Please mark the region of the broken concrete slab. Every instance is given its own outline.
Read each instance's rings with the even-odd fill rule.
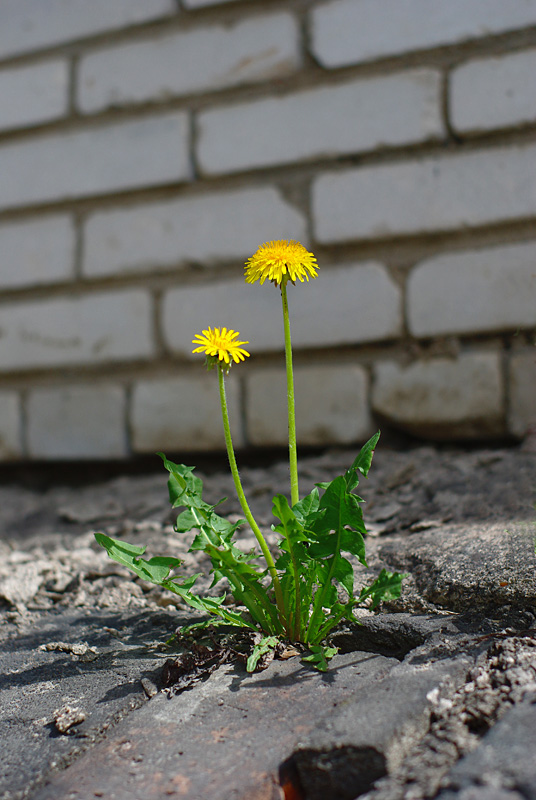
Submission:
[[[400,612],[418,609],[420,614],[364,612],[361,626],[348,625],[335,634],[342,661],[323,678],[293,662],[275,662],[267,673],[246,677],[241,668],[222,667],[207,680],[169,699],[158,693],[155,672],[163,655],[149,646],[151,638],[162,642],[191,613],[173,597],[130,576],[95,547],[88,526],[148,547],[148,552],[182,556],[189,571],[207,571],[198,554],[185,555],[190,542],[172,531],[164,477],[126,478],[83,489],[51,486],[42,496],[7,486],[0,493],[8,505],[0,507],[0,595],[0,641],[8,643],[19,662],[0,666],[10,680],[0,698],[9,697],[9,726],[0,726],[0,747],[9,755],[4,765],[17,788],[0,791],[1,800],[104,796],[108,798],[194,797],[205,775],[218,797],[246,798],[291,796],[303,800],[305,790],[293,755],[322,735],[338,734],[340,746],[328,750],[324,764],[329,786],[337,788],[337,775],[351,776],[360,752],[378,758],[377,781],[369,769],[366,800],[396,800],[434,797],[456,760],[469,754],[510,705],[523,702],[534,653],[519,650],[513,631],[535,626],[533,536],[536,456],[509,449],[464,452],[422,447],[405,452],[377,451],[369,479],[359,486],[374,535],[366,542],[371,573],[376,574],[383,561],[409,573],[401,600],[389,605]],[[283,463],[241,470],[251,502],[269,537],[271,495],[287,490],[288,466]],[[341,681],[356,657],[386,666],[356,694],[356,708],[373,707],[374,687],[383,698],[368,742],[352,727],[354,698]],[[426,678],[441,664],[453,663],[478,652],[476,666],[461,678],[456,671],[427,693],[427,707],[390,702],[409,675]],[[300,472],[312,484],[344,471],[356,455],[335,451],[301,460]],[[519,800],[517,790],[470,783],[442,788],[465,800],[484,789],[478,800]],[[238,513],[230,476],[217,473],[206,478],[206,500],[232,494],[223,513]],[[91,628],[94,620],[101,629],[125,626],[117,640],[99,639]],[[391,712],[396,708],[405,739],[397,751]],[[40,628],[53,618],[58,632],[39,638]],[[75,621],[65,629],[58,619],[86,619],[88,628]],[[342,696],[328,707],[325,688]],[[246,549],[252,534],[245,528],[238,533]],[[143,625],[160,618],[152,638]],[[395,694],[380,691],[392,679]],[[263,746],[271,758],[258,765]],[[130,647],[128,654],[115,642],[123,640]],[[309,769],[303,770],[303,783],[311,777]],[[37,746],[31,736],[38,729]]]
[[[470,609],[486,612],[507,607],[536,614],[536,555],[535,551],[536,523],[527,521],[523,522],[512,521],[508,523],[447,525],[406,536],[396,535],[381,543],[378,551],[381,558],[394,567],[411,573],[419,591],[426,600],[441,607],[460,612]]]
[[[321,674],[302,664],[297,658],[274,662],[264,672],[247,675],[242,667],[221,667],[207,682],[175,696],[160,694],[121,723],[108,736],[66,770],[54,776],[46,787],[33,796],[33,800],[72,800],[100,796],[116,800],[154,800],[170,795],[194,797],[198,800],[275,798],[282,781],[293,779],[291,775],[280,774],[280,768],[293,752],[297,740],[311,733],[321,719],[336,718],[341,703],[350,696],[367,698],[398,661],[360,651],[334,657],[329,673]]]
[[[477,748],[454,766],[444,782],[446,787],[439,795],[440,800],[460,800],[471,797],[482,798],[502,796],[511,800],[516,796],[532,800],[536,797],[536,684],[531,697],[509,710],[503,718],[486,734]]]
[[[319,720],[313,732],[306,737],[302,736],[292,758],[308,800],[322,800],[328,797],[334,800],[350,800],[369,790],[376,780],[396,770],[404,758],[428,731],[431,707],[428,697],[431,692],[438,690],[447,679],[455,685],[462,683],[474,659],[460,653],[456,656],[426,663],[402,663],[393,668],[386,678],[377,682],[366,696],[351,695],[338,707],[336,718],[323,718]]]
[[[28,794],[30,788],[39,784],[53,767],[58,768],[94,744],[113,723],[145,702],[147,694],[142,682],[144,678],[148,687],[154,685],[166,655],[158,649],[176,623],[176,619],[165,612],[146,614],[94,613],[45,614],[39,622],[3,640],[0,660],[0,797],[14,798]]]

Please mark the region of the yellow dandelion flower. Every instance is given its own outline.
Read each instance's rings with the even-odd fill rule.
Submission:
[[[224,362],[229,367],[231,357],[235,363],[243,360],[251,354],[240,346],[250,343],[246,341],[236,341],[239,333],[226,327],[213,329],[209,327],[208,329],[202,331],[202,334],[197,334],[191,342],[198,346],[191,352],[196,353],[205,352],[209,366],[213,366],[218,361]]]
[[[302,282],[316,277],[318,265],[315,256],[300,243],[292,240],[280,240],[268,242],[260,246],[254,255],[246,261],[245,277],[246,283],[253,283],[259,280],[262,285],[267,278],[276,285],[286,284],[289,278],[293,284],[298,279]]]

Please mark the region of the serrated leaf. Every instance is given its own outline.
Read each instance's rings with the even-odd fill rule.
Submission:
[[[373,610],[381,601],[397,599],[400,596],[402,580],[407,575],[396,572],[392,573],[383,568],[379,575],[372,584],[362,590],[359,597],[359,601],[361,602],[370,597],[372,601],[370,606]]]
[[[310,493],[299,501],[292,507],[292,511],[299,522],[306,527],[308,519],[318,511],[320,499],[319,493],[317,488],[314,488]]]
[[[335,562],[333,573],[333,579],[343,586],[351,597],[353,596],[354,580],[353,568],[350,562],[341,556],[338,556]]]
[[[175,525],[175,530],[180,533],[185,533],[190,531],[198,526],[199,522],[190,509],[187,509],[178,515]]]
[[[356,530],[343,529],[341,533],[340,551],[348,552],[357,557],[362,564],[367,567],[365,541],[360,531]]]
[[[338,651],[338,648],[325,645],[321,645],[309,644],[310,655],[302,657],[302,661],[311,663],[318,671],[325,672],[328,668],[328,661],[336,655]]]
[[[359,484],[359,478],[356,472],[360,472],[364,477],[368,476],[374,452],[380,436],[380,431],[376,432],[362,448],[345,476],[348,490],[349,492]]]
[[[271,650],[274,650],[279,641],[277,637],[269,636],[271,637],[263,637],[258,644],[255,645],[252,652],[247,661],[246,666],[246,670],[251,673],[255,671],[257,664],[261,657]]]
[[[156,556],[148,560],[140,557],[146,550],[145,546],[136,546],[113,538],[101,533],[95,533],[95,539],[101,546],[105,548],[110,558],[129,568],[143,579],[160,585],[168,576],[171,570],[177,567],[183,562],[178,558],[164,556]]]

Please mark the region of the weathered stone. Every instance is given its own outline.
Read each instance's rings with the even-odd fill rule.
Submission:
[[[189,611],[182,613],[174,596],[133,578],[95,546],[88,525],[147,548],[147,556],[166,554],[185,559],[180,572],[201,572],[200,591],[209,590],[208,565],[199,552],[187,553],[191,538],[173,531],[163,469],[153,476],[124,476],[99,485],[53,487],[43,493],[0,485],[0,589],[7,595],[0,605],[0,749],[0,795],[12,800],[26,793],[32,800],[103,797],[119,800],[159,800],[171,792],[202,799],[253,800],[294,797],[354,799],[358,790],[367,788],[367,800],[402,800],[403,796],[430,797],[449,790],[448,800],[517,800],[531,796],[531,771],[520,769],[502,737],[495,758],[497,782],[474,784],[478,768],[455,784],[453,765],[477,746],[488,727],[499,731],[505,708],[531,699],[536,691],[533,629],[535,617],[534,490],[536,483],[536,458],[518,448],[470,451],[425,447],[396,452],[380,445],[368,479],[359,483],[365,512],[394,526],[366,543],[370,575],[382,564],[409,572],[402,596],[391,608],[430,607],[428,614],[358,612],[363,625],[346,624],[333,637],[342,652],[323,676],[293,660],[273,662],[268,670],[248,677],[241,666],[223,668],[179,695],[159,695],[159,670],[171,651],[159,648],[176,625],[194,621]],[[271,495],[289,490],[287,461],[270,465],[245,466],[240,473],[255,514],[263,515],[270,546],[278,538],[268,528]],[[300,460],[300,470],[310,485],[345,471],[356,453],[334,450]],[[228,472],[215,472],[212,458],[204,498],[211,503],[234,491]],[[413,530],[408,520],[450,513],[454,522]],[[237,535],[245,550],[256,543],[246,526]],[[221,506],[221,513],[241,513],[234,501]],[[412,583],[419,607],[407,593]],[[165,603],[173,613],[154,613]],[[447,605],[439,614],[430,603]],[[514,769],[525,781],[515,784]],[[515,748],[523,738],[509,737]]]
[[[259,800],[277,796],[278,787],[285,779],[285,773],[279,774],[280,767],[293,752],[296,742],[311,732],[322,717],[331,718],[340,704],[349,694],[366,701],[380,680],[398,663],[393,659],[356,652],[335,657],[329,677],[313,672],[296,658],[273,662],[266,671],[248,676],[242,667],[219,669],[208,681],[176,696],[158,695],[117,727],[106,740],[50,781],[46,787],[34,795],[35,800],[86,798],[101,794],[121,800],[140,796],[153,800],[169,793],[186,794],[199,800],[234,797],[238,800]],[[292,707],[292,724],[287,716]]]
[[[163,661],[151,649],[155,641],[164,639],[173,627],[172,616],[163,611],[151,614],[122,614],[100,611],[89,615],[85,613],[51,614],[42,617],[38,626],[23,630],[22,634],[3,642],[0,658],[0,721],[2,757],[0,767],[0,795],[4,798],[20,797],[40,783],[54,766],[60,767],[91,747],[109,725],[143,703],[146,698],[140,680],[141,675],[153,675]],[[63,736],[54,735],[56,714],[67,702],[77,706],[86,717]],[[63,643],[85,643],[97,649],[97,658],[83,662],[76,653],[46,648],[47,644],[60,638]]]
[[[398,535],[392,536],[378,548],[381,556],[392,567],[401,571],[410,570],[423,597],[434,604],[458,612],[474,610],[486,611],[508,608],[521,611],[533,611],[536,603],[536,557],[534,545],[536,530],[532,499],[528,497],[523,521],[497,522],[484,525],[472,524],[446,525],[406,537]]]
[[[447,788],[437,796],[442,800],[485,800],[513,800],[519,798],[533,798],[536,794],[536,707],[533,697],[508,711],[504,718],[488,732],[476,750],[469,754],[453,767],[446,780]]]
[[[472,661],[469,657],[459,656],[427,665],[401,664],[392,669],[388,677],[373,686],[368,694],[352,693],[338,706],[336,715],[325,716],[317,722],[313,732],[306,736],[300,735],[300,742],[292,757],[307,797],[311,800],[323,800],[329,796],[341,800],[350,800],[369,790],[377,779],[396,770],[405,756],[425,734],[428,728],[430,713],[429,695],[448,679],[461,683]]]

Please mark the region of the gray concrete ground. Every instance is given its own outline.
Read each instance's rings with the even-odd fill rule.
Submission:
[[[196,616],[160,590],[134,578],[93,544],[92,530],[148,545],[148,552],[186,557],[185,570],[207,569],[205,560],[187,552],[189,541],[173,531],[163,474],[120,478],[79,489],[56,485],[41,493],[16,486],[0,486],[0,800],[139,799],[186,797],[196,800],[322,800],[420,800],[515,800],[536,798],[536,576],[535,535],[536,454],[519,449],[441,450],[425,446],[404,453],[378,449],[368,481],[360,485],[371,534],[368,541],[369,569],[357,568],[358,580],[367,580],[384,565],[409,572],[401,598],[375,612],[363,611],[360,625],[342,627],[332,636],[340,651],[327,674],[315,673],[296,657],[272,661],[266,670],[248,676],[240,660],[185,678],[179,687],[163,687],[163,666],[175,653],[175,644],[164,644],[176,627]],[[275,491],[286,491],[287,469],[284,463],[242,470],[246,491],[271,543],[270,500]],[[334,451],[300,461],[303,488],[337,474],[350,464],[354,454]],[[206,479],[207,500],[234,494],[227,472],[215,472]],[[223,508],[230,517],[240,511],[232,498]],[[252,532],[241,531],[241,545],[249,546]]]

